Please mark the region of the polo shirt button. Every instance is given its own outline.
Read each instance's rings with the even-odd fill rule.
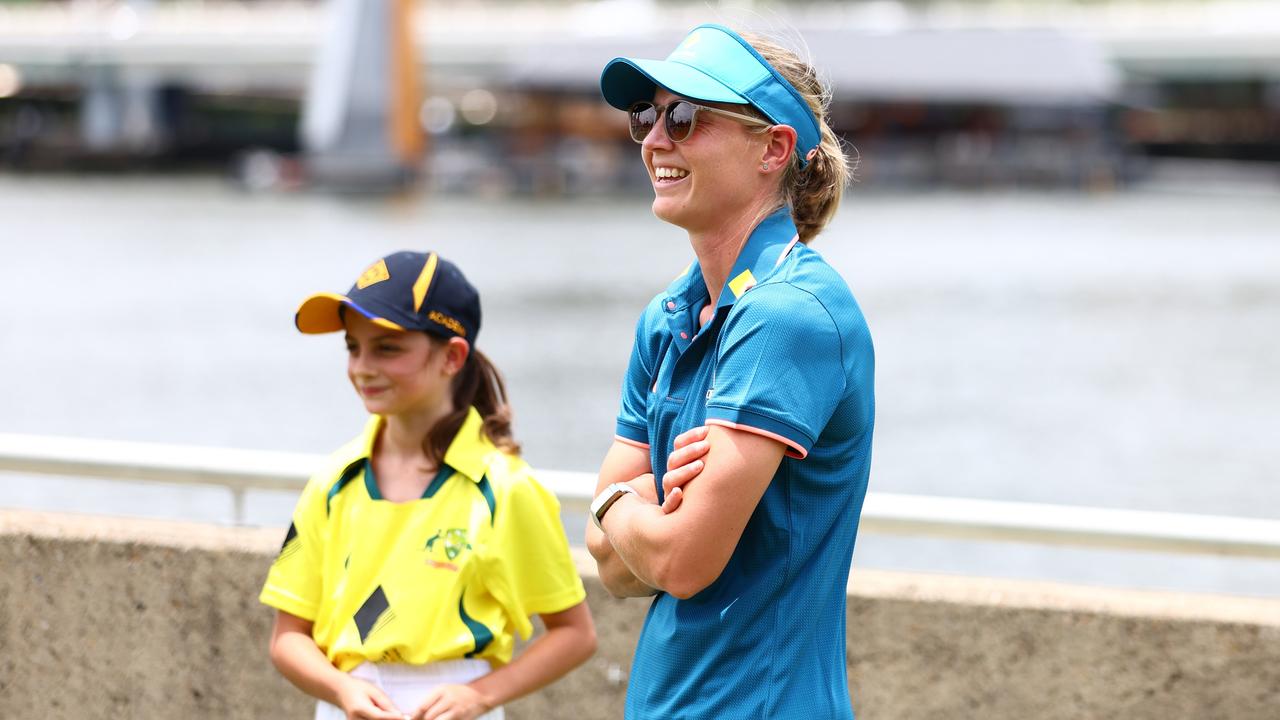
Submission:
[[[687,332],[680,332],[680,337],[687,340],[688,336]]]
[[[668,301],[666,304],[668,310],[675,310],[677,306],[676,307],[676,303],[673,301]]]

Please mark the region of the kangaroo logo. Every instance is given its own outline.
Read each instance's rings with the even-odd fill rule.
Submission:
[[[447,559],[451,561],[457,558],[463,551],[473,549],[467,541],[467,533],[465,528],[452,528],[447,530],[441,529],[432,537],[426,541],[425,548],[428,552],[432,551],[437,542],[443,541],[443,548]]]

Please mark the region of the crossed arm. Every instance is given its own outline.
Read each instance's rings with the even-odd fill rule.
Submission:
[[[781,462],[785,448],[782,443],[756,433],[712,425],[688,431],[677,438],[663,480],[665,503],[657,504],[648,450],[615,440],[602,465],[596,493],[612,482],[626,482],[638,491],[638,496],[624,496],[609,509],[602,522],[604,533],[588,524],[586,545],[598,564],[602,582],[611,593],[620,597],[648,595],[660,590],[680,598],[689,598],[714,582],[725,568],[749,520]]]

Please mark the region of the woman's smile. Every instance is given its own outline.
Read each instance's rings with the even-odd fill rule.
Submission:
[[[680,182],[690,176],[689,170],[673,166],[665,165],[655,165],[654,172],[654,183],[658,186],[669,186]]]

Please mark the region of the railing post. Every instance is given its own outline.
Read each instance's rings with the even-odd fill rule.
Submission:
[[[241,526],[245,525],[246,508],[246,489],[239,487],[231,488],[233,508],[233,524],[237,526]]]

